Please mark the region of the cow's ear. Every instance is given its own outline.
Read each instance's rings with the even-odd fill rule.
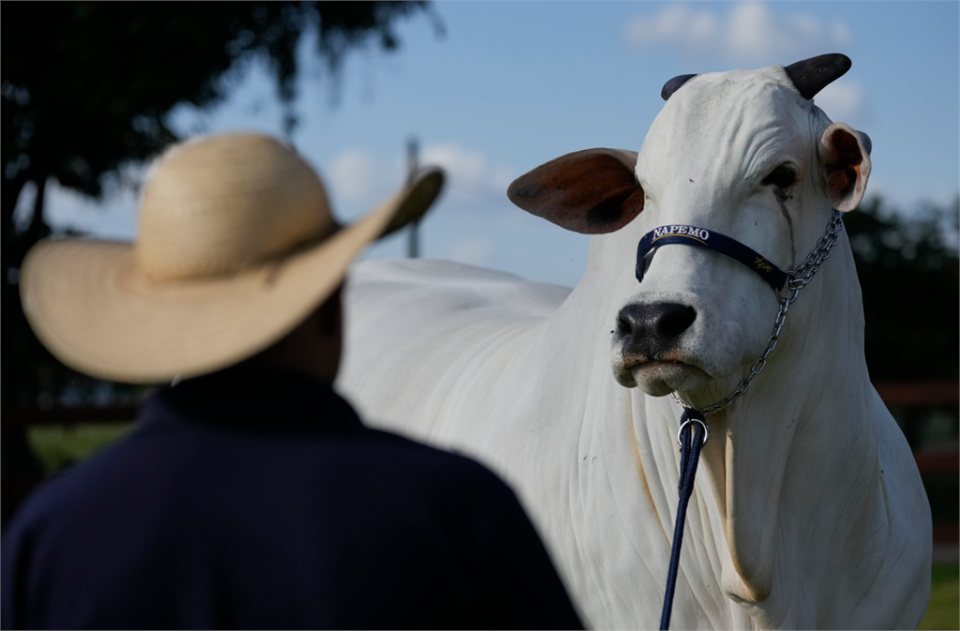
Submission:
[[[861,134],[844,123],[833,123],[824,132],[819,149],[820,158],[826,169],[826,186],[828,195],[834,208],[842,212],[850,211],[856,207],[864,195],[871,168],[870,156],[871,142],[865,134]]]
[[[514,204],[534,215],[542,217],[568,230],[588,234],[612,233],[629,223],[642,211],[644,204],[644,193],[636,179],[634,171],[638,153],[626,150],[595,148],[568,154],[541,165],[514,181],[508,188],[507,195]]]

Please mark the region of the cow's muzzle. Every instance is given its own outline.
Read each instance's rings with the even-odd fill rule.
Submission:
[[[625,363],[636,365],[650,361],[668,361],[673,360],[679,340],[697,318],[696,310],[692,307],[677,303],[659,302],[650,304],[636,303],[630,304],[622,308],[618,317],[617,332]]]

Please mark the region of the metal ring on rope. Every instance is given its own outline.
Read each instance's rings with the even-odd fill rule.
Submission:
[[[684,428],[688,425],[695,422],[703,426],[705,433],[703,440],[701,444],[705,444],[709,437],[709,429],[706,424],[702,421],[698,419],[694,418],[689,418],[681,424],[677,434],[678,443],[682,446],[683,443],[681,438]]]

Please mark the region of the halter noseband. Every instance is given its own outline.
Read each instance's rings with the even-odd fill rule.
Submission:
[[[679,244],[708,248],[737,260],[758,274],[778,292],[783,288],[790,276],[757,252],[736,240],[716,232],[689,225],[666,225],[654,229],[646,234],[640,239],[637,250],[636,276],[637,280],[643,282],[646,255],[651,251],[664,245]]]

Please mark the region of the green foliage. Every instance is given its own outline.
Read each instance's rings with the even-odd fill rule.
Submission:
[[[46,475],[51,475],[78,462],[83,460],[127,434],[133,427],[133,423],[86,423],[77,425],[43,425],[30,427],[27,432],[27,439],[30,446],[39,459]]]
[[[958,507],[958,494],[960,490],[957,473],[952,471],[951,473],[927,473],[923,475],[923,482],[931,507],[931,515],[934,522],[947,523],[956,523],[960,517],[960,507]]]
[[[866,359],[873,381],[915,381],[956,378],[960,374],[958,352],[960,348],[960,262],[955,244],[949,244],[944,238],[946,234],[957,235],[960,215],[960,197],[945,209],[927,205],[914,219],[903,219],[886,207],[881,198],[874,197],[843,218],[852,247],[862,290],[866,324],[865,335]]]

